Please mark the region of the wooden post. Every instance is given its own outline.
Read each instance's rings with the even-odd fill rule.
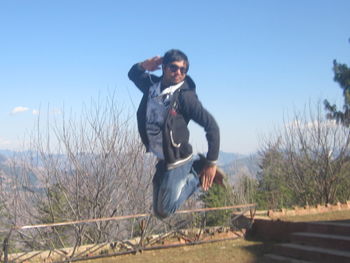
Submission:
[[[9,233],[5,238],[3,244],[4,261],[4,263],[8,263],[8,255],[9,241],[12,230],[12,227]]]

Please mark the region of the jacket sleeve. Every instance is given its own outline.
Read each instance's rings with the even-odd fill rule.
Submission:
[[[208,144],[208,148],[207,159],[208,164],[216,164],[218,158],[220,145],[220,134],[218,125],[214,118],[202,105],[194,91],[184,91],[182,96],[180,96],[180,102],[181,108],[185,117],[196,122],[198,124],[203,127],[205,131]]]
[[[145,72],[145,71],[140,65],[140,63],[137,63],[133,65],[129,71],[128,74],[129,79],[137,86],[139,90],[145,94],[147,91],[148,93],[148,89],[152,84],[152,75],[149,74]]]

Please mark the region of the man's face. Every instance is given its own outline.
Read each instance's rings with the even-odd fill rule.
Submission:
[[[174,61],[167,65],[163,65],[163,83],[166,85],[175,85],[181,82],[185,79],[187,71],[187,64],[183,60],[181,61]]]

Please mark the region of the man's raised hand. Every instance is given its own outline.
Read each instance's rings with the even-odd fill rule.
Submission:
[[[157,70],[161,68],[160,66],[162,63],[162,57],[158,56],[155,56],[155,57],[148,59],[140,63],[141,66],[144,70],[149,71],[153,71]]]

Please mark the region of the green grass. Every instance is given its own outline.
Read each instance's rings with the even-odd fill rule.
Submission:
[[[279,219],[284,221],[299,222],[321,221],[328,221],[345,220],[349,220],[350,222],[350,210],[344,210],[342,211],[336,211],[321,213],[317,214],[313,214],[296,216],[288,216],[280,217]]]
[[[130,263],[169,263],[224,263],[228,262],[249,263],[266,263],[263,258],[263,255],[271,250],[273,243],[267,243],[257,240],[250,240],[238,239],[228,241],[209,243],[205,244],[172,248],[153,250],[144,251],[141,253],[119,256],[102,258],[93,260],[79,261],[85,263],[113,263],[117,262]],[[287,216],[279,218],[281,220],[294,222],[325,221],[346,220],[350,222],[350,210],[346,210],[342,211],[335,211],[323,213],[298,216]]]
[[[265,253],[271,249],[271,245],[258,241],[250,241],[242,239],[234,240],[219,242],[190,246],[147,251],[133,255],[127,255],[105,258],[86,261],[80,261],[86,263],[114,263],[116,262],[131,263],[204,263],[208,262],[213,263],[240,262],[239,263],[260,263],[265,262],[262,258]]]
[[[117,262],[130,263],[169,263],[224,263],[228,262],[251,263],[265,263],[263,255],[271,250],[272,246],[272,243],[266,243],[256,240],[249,240],[240,239],[236,240],[212,243],[198,245],[164,249],[147,251],[133,255],[128,255],[98,259],[87,261],[82,261],[85,263],[113,263]],[[335,211],[323,213],[298,216],[288,216],[282,217],[279,219],[286,221],[298,222],[319,221],[350,220],[350,210],[346,210],[342,211]]]

